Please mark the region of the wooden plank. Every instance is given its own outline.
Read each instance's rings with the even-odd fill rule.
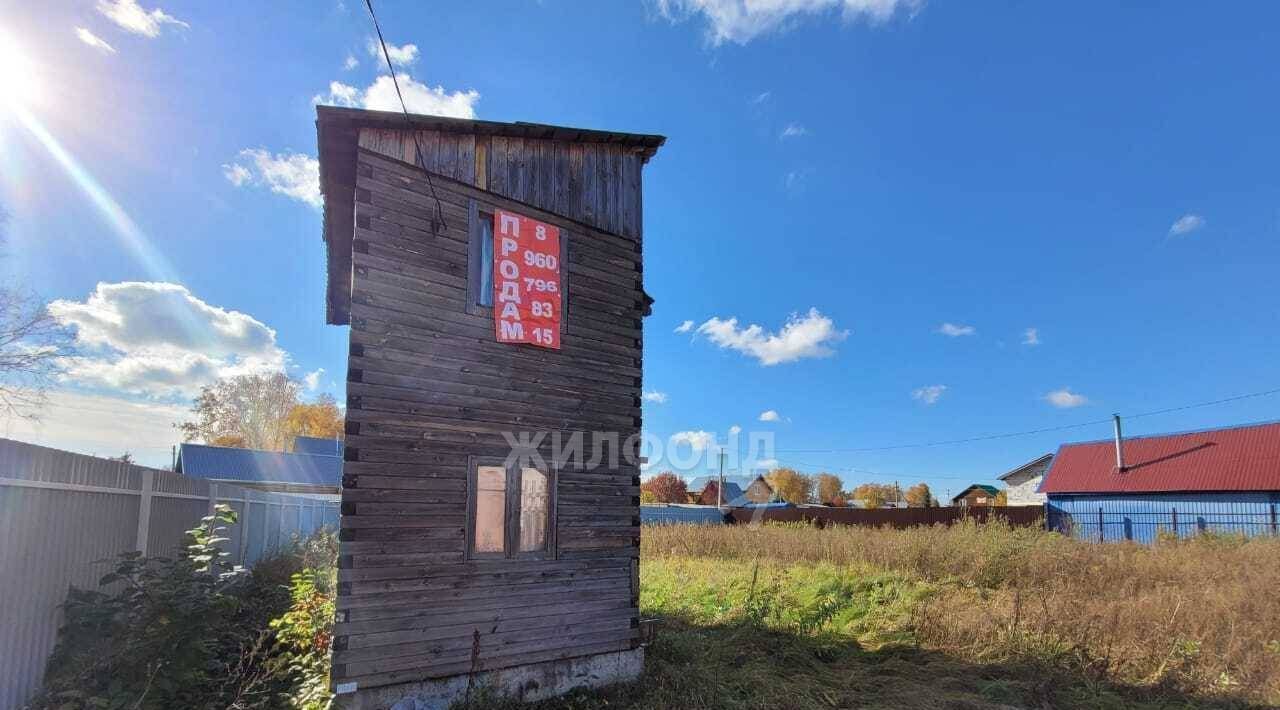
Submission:
[[[519,644],[527,644],[568,634],[576,636],[631,630],[630,618],[578,619],[561,616],[514,620],[487,625],[469,624],[440,627],[422,633],[421,638],[370,648],[338,649],[333,652],[333,663],[357,666],[362,663],[374,662],[383,664],[405,658],[434,657],[460,651],[470,651],[478,638],[480,650],[498,650]],[[439,636],[450,632],[454,636]]]
[[[518,589],[503,587],[464,589],[449,589],[393,592],[359,595],[339,595],[335,602],[338,609],[385,607],[403,607],[420,608],[448,601],[492,599],[502,598],[509,605],[519,604],[526,594],[545,594],[577,592],[629,590],[626,577],[595,580],[557,580],[549,582],[518,585]],[[604,556],[600,551],[595,551],[597,555]]]
[[[520,638],[521,634],[510,634],[510,640],[503,636],[481,637],[478,656],[487,659],[499,659],[505,654],[517,655],[525,652],[542,651],[550,648],[566,648],[574,646],[588,646],[596,643],[628,640],[635,637],[639,630],[628,627],[593,633],[551,635],[535,634],[531,637]],[[409,670],[432,666],[437,667],[452,664],[471,664],[473,660],[472,639],[463,639],[458,644],[444,647],[437,651],[342,664],[344,673],[351,677],[401,670]]]
[[[581,614],[586,618],[623,618],[627,614],[638,614],[638,610],[630,606],[627,599],[615,598],[601,601],[581,601],[472,610],[449,610],[415,617],[334,624],[334,635],[347,637],[347,648],[367,648],[393,643],[401,643],[417,639],[428,640],[440,633],[437,628],[473,624],[500,624],[518,620],[557,617],[568,614]]]
[[[490,140],[490,146],[488,154],[488,191],[501,195],[507,194],[507,173],[508,151],[507,138],[502,136],[492,136]]]
[[[502,194],[518,202],[527,202],[528,177],[524,145],[524,140],[520,138],[507,138],[507,173],[506,190]]]
[[[476,161],[476,136],[472,134],[459,134],[457,141],[457,154],[455,172],[455,179],[468,184],[475,184],[476,177],[475,173]]]
[[[602,654],[628,650],[633,647],[633,640],[638,637],[638,633],[632,633],[628,639],[595,643],[571,642],[566,647],[532,651],[494,658],[482,658],[474,661],[464,660],[447,663],[438,663],[428,668],[419,668],[349,677],[362,688],[369,688],[406,683],[490,670],[554,661],[580,656]],[[347,677],[337,675],[339,671],[346,672],[344,668],[335,668],[335,677]]]

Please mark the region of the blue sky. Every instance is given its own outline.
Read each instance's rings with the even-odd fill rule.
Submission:
[[[840,473],[850,485],[869,480],[929,481],[939,493],[984,480],[1070,440],[1104,437],[1106,425],[970,444],[870,452],[833,452],[1055,427],[1280,387],[1275,272],[1280,260],[1280,94],[1276,90],[1278,6],[1254,2],[1215,12],[1191,5],[1130,9],[1107,3],[1065,5],[833,0],[758,3],[749,11],[733,0],[614,3],[463,3],[439,7],[382,0],[378,12],[418,107],[461,115],[665,134],[670,140],[645,170],[645,286],[657,302],[646,324],[645,389],[666,396],[645,404],[645,430],[664,439],[680,432],[773,431],[779,463]],[[4,89],[27,113],[0,110],[0,200],[9,214],[6,271],[57,302],[63,318],[79,326],[89,351],[40,424],[0,422],[0,433],[105,455],[129,448],[150,462],[167,462],[173,422],[200,377],[278,366],[341,398],[346,331],[323,323],[324,256],[314,183],[314,100],[376,106],[387,98],[369,49],[372,27],[359,2],[231,3],[105,0],[97,3],[0,3]],[[1135,435],[1276,418],[1278,396],[1137,419],[1127,429]],[[218,337],[186,338],[160,314],[176,309]]]

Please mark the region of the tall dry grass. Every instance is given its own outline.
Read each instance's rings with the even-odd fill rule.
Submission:
[[[976,660],[1030,659],[1067,664],[1099,678],[1144,686],[1164,686],[1193,694],[1244,697],[1256,702],[1280,704],[1280,539],[1220,537],[1161,542],[1151,546],[1081,542],[1052,533],[994,523],[898,530],[846,527],[819,529],[800,525],[647,527],[642,538],[642,555],[647,558],[667,556],[717,558],[735,562],[762,559],[790,563],[826,563],[899,572],[930,582],[935,591],[914,611],[913,628],[920,643]]]

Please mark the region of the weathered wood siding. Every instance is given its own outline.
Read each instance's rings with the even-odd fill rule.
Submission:
[[[625,463],[609,468],[558,470],[554,537],[559,554],[549,561],[466,559],[468,457],[505,457],[509,448],[502,431],[616,432],[619,442],[640,431],[642,300],[639,240],[585,226],[501,197],[520,194],[524,201],[576,214],[590,213],[621,231],[640,228],[638,214],[628,223],[610,200],[575,207],[571,149],[558,156],[558,146],[477,145],[473,136],[427,134],[420,137],[447,225],[432,233],[436,204],[422,172],[405,162],[414,152],[407,135],[366,130],[357,156],[346,449],[333,680],[371,687],[633,648],[637,641],[638,604],[639,470]],[[495,343],[492,316],[466,312],[470,202],[486,212],[503,207],[561,227],[568,257],[562,271],[567,296],[560,351]],[[639,162],[635,162],[633,209],[639,208]],[[618,153],[611,169],[616,176],[627,161]]]
[[[417,131],[423,166],[432,172],[577,221],[617,235],[639,240],[642,234],[642,201],[641,178],[644,159],[638,149],[605,143],[589,143],[453,133],[441,131]],[[411,131],[366,128],[360,132],[360,147],[413,164],[416,150]]]

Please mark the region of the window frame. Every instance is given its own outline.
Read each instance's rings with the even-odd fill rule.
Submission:
[[[480,206],[476,199],[470,198],[468,202],[468,266],[465,310],[469,314],[473,315],[492,316],[493,306],[479,303],[483,284],[481,282],[482,264],[482,248],[481,241],[483,237]],[[493,212],[489,212],[490,224]]]
[[[521,507],[523,467],[517,464],[507,465],[504,459],[496,457],[468,456],[465,539],[467,560],[510,560],[515,561],[548,560],[558,559],[557,520],[558,479],[556,466],[547,465],[544,469],[530,465],[546,475],[547,481],[547,505],[545,523],[544,545],[541,549],[524,552],[520,551],[521,525]],[[478,469],[483,465],[501,468],[505,470],[504,533],[502,552],[477,552],[475,548],[476,519],[478,496]]]

